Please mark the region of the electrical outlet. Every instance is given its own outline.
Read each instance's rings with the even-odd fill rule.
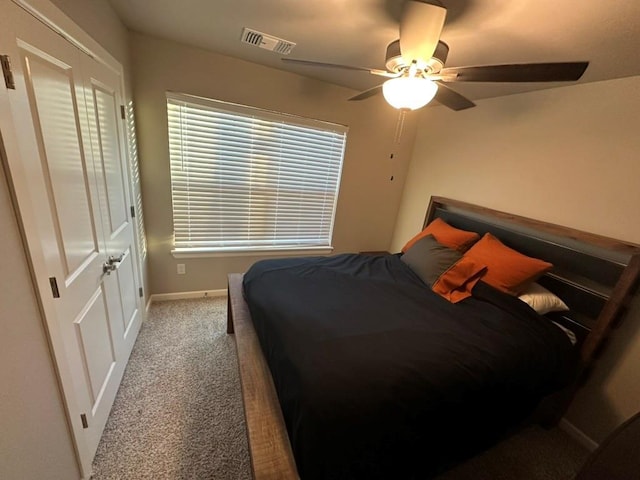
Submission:
[[[185,264],[177,264],[177,274],[185,274],[186,272],[186,268]]]

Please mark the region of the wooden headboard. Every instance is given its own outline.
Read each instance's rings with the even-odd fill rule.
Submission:
[[[554,264],[554,268],[538,282],[562,298],[570,308],[571,312],[549,315],[575,332],[580,343],[582,363],[585,369],[603,344],[610,330],[626,308],[636,288],[640,274],[640,246],[577,230],[441,197],[432,197],[427,211],[424,226],[435,218],[441,218],[454,227],[477,232],[482,235],[488,232],[500,239],[504,244],[527,255],[543,259]]]

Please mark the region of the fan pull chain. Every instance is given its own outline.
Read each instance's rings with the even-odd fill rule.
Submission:
[[[406,109],[402,109],[399,111],[399,115],[397,123],[394,141],[396,145],[400,144],[401,136],[403,132],[404,122],[405,121]]]
[[[399,145],[403,131],[405,118],[407,109],[401,109],[399,112],[398,120],[397,122],[394,140],[394,145]],[[394,181],[394,176],[393,171],[395,161],[393,162],[394,155],[392,152],[389,157],[390,163],[390,181]]]

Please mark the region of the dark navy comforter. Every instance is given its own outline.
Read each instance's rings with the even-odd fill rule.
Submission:
[[[518,299],[502,293],[479,281],[471,297],[455,305],[436,295],[396,256],[339,255],[331,257],[297,258],[259,261],[244,276],[244,292],[260,342],[273,376],[301,479],[381,479],[428,478],[445,466],[495,441],[506,429],[526,416],[543,396],[566,385],[575,373],[576,353],[565,334]]]

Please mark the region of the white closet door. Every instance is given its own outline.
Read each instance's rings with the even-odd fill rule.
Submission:
[[[123,103],[120,88],[120,78],[117,73],[87,56],[82,56],[82,63],[85,80],[85,90],[93,156],[101,203],[101,215],[107,255],[114,260],[115,271],[105,280],[111,302],[109,306],[113,316],[119,318],[117,346],[122,348],[122,355],[126,362],[141,324],[140,297],[138,293],[138,277],[136,267],[136,246],[134,234],[135,225],[132,220],[130,207],[133,203],[130,193],[125,156],[123,121],[121,109]]]
[[[1,34],[0,53],[11,56],[16,89],[9,91],[12,118],[21,158],[8,158],[17,197],[25,208],[21,208],[29,249],[44,261],[33,263],[40,296],[56,296],[56,291],[42,288],[42,278],[55,279],[59,297],[48,303],[54,306],[45,314],[55,356],[61,371],[60,376],[83,472],[87,475],[141,323],[141,312],[133,237],[122,131],[120,78],[116,72],[88,56],[56,33],[14,4],[10,4],[2,13],[10,16],[13,32]]]

